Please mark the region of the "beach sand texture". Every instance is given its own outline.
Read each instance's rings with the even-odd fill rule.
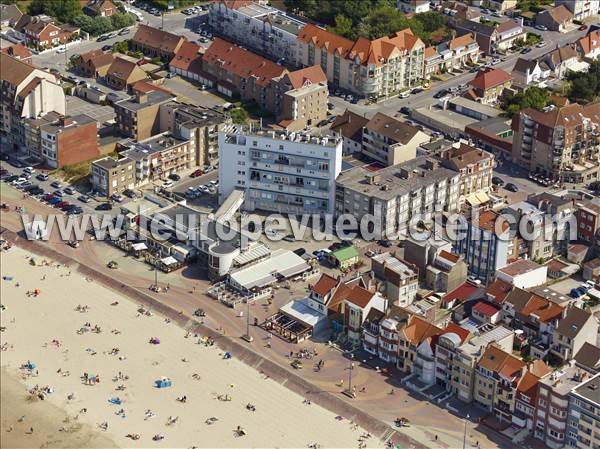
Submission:
[[[0,256],[1,276],[13,276],[12,280],[0,280],[2,303],[6,308],[1,315],[2,327],[1,341],[5,348],[1,354],[2,375],[2,447],[182,447],[305,447],[313,442],[325,447],[349,448],[357,446],[363,430],[316,405],[306,405],[303,398],[235,359],[223,359],[221,350],[201,344],[192,335],[185,339],[185,331],[167,322],[160,315],[138,316],[138,305],[93,282],[89,282],[74,270],[70,277],[68,268],[52,266],[32,266],[25,251],[14,248]],[[45,401],[26,401],[26,390],[36,385],[53,388]],[[100,383],[87,386],[81,378],[83,372],[100,376]],[[170,378],[173,384],[170,388],[157,389],[154,382],[162,376]],[[77,332],[85,323],[100,327],[101,332]],[[37,365],[32,371],[19,368],[29,360]],[[74,309],[79,305],[89,305],[89,311],[83,314]],[[38,297],[28,297],[26,293],[37,288],[42,291]],[[240,425],[247,433],[239,438],[234,431]],[[376,447],[381,443],[372,438],[366,440],[368,446]],[[124,402],[120,405],[111,405],[108,400],[117,397]],[[112,382],[119,372],[130,379]],[[108,422],[108,431],[99,430],[98,423]],[[140,434],[140,440],[127,439],[126,434]],[[149,344],[151,337],[160,338],[160,345]],[[214,416],[219,420],[210,426],[204,422]],[[228,395],[232,401],[220,401],[217,395]],[[145,410],[150,410],[156,415],[145,420]],[[164,440],[152,441],[155,434],[164,434]],[[257,408],[253,413],[245,408],[249,402]],[[178,417],[176,424],[167,424],[169,417]],[[26,415],[24,422],[16,423],[16,417]],[[176,398],[186,395],[188,401],[181,403]],[[25,434],[32,425],[34,434]],[[123,385],[126,389],[117,391],[117,385]],[[70,432],[59,431],[64,425]],[[65,413],[70,419],[65,424]],[[118,353],[110,354],[117,347]]]

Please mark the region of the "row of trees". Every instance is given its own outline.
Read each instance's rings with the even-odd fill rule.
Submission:
[[[549,91],[535,86],[531,86],[523,92],[513,94],[509,91],[505,91],[502,96],[501,107],[505,112],[503,113],[508,117],[512,117],[522,109],[529,108],[540,110],[551,104]]]
[[[55,18],[62,23],[72,23],[76,17],[83,14],[79,0],[32,0],[27,9],[27,13],[30,15],[44,14]]]
[[[79,27],[86,32],[93,36],[99,35],[133,25],[135,23],[135,19],[133,15],[128,13],[118,13],[108,17],[91,17],[83,14],[76,17],[74,19],[71,23]]]
[[[416,15],[412,18],[408,18],[395,8],[396,2],[391,0],[362,0],[348,1],[326,0],[283,0],[288,9],[329,25],[331,31],[352,40],[361,37],[376,39],[393,34],[402,29],[409,28],[428,45],[432,43],[431,33],[445,29],[446,17],[439,13],[431,12]]]

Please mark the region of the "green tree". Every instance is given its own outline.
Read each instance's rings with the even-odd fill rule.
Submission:
[[[121,53],[126,55],[129,50],[129,41],[125,40],[125,41],[116,42],[112,47],[112,52],[116,52]]]
[[[66,23],[73,23],[74,19],[82,14],[81,6],[78,0],[32,0],[27,9],[28,14],[33,15],[44,14],[56,18],[59,22]]]
[[[522,93],[513,94],[509,92],[504,93],[501,106],[504,111],[506,116],[511,117],[522,109],[529,108],[540,110],[544,108],[550,103],[549,92],[536,86],[531,86]]]
[[[356,39],[356,34],[353,28],[352,20],[347,17],[340,14],[335,19],[336,24],[335,27],[330,27],[330,31],[331,31],[337,34],[345,37],[349,39]]]
[[[569,97],[573,100],[580,100],[591,101],[595,98],[596,94],[595,86],[592,83],[591,77],[577,77],[571,81],[571,85],[569,93]]]
[[[318,7],[317,0],[284,0],[284,4],[287,9],[293,12],[298,13],[302,13],[308,17],[313,17],[317,13]]]
[[[430,11],[425,13],[415,14],[414,19],[421,23],[425,32],[431,33],[441,28],[445,27],[447,20],[445,16],[437,12]]]
[[[132,14],[127,13],[127,14],[118,13],[111,16],[110,17],[111,22],[113,31],[121,28],[128,27],[134,24],[135,20]]]
[[[230,111],[230,115],[233,123],[238,124],[247,124],[248,120],[248,114],[245,109],[241,108],[235,108]]]

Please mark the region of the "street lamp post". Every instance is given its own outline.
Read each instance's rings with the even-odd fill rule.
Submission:
[[[464,419],[464,426],[463,445],[463,449],[466,449],[466,443],[467,425],[467,421],[470,417],[470,416],[468,413]]]
[[[354,394],[352,390],[352,373],[354,369],[354,364],[353,360],[354,356],[352,353],[348,368],[345,369],[347,369],[349,374],[349,378],[348,387],[343,393],[350,398],[354,398]]]
[[[246,332],[242,337],[245,341],[250,342],[249,343],[253,341],[253,337],[250,334],[250,330],[249,332],[250,326],[250,302],[248,299],[246,302],[247,307],[246,320]]]

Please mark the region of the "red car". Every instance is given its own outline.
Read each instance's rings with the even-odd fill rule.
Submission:
[[[53,194],[46,194],[43,198],[43,200],[47,202],[51,200],[55,197]]]
[[[579,28],[580,31],[583,31],[587,29],[587,25],[583,24],[585,25],[581,25]]]
[[[193,178],[195,178],[203,175],[204,173],[201,169],[197,169],[197,170],[192,173],[191,173],[190,177]]]
[[[61,201],[54,206],[57,208],[62,208],[67,206],[70,204],[66,201]]]

